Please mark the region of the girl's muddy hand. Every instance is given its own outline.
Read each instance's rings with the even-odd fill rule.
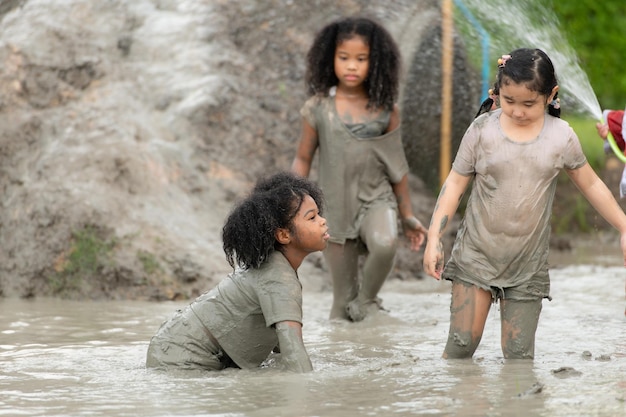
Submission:
[[[435,241],[429,240],[426,247],[424,255],[423,264],[424,272],[440,281],[443,270],[444,262],[444,257],[443,244],[439,238]]]
[[[424,242],[428,231],[416,217],[412,216],[402,220],[405,235],[410,241],[410,249],[413,251],[419,251],[419,250]]]

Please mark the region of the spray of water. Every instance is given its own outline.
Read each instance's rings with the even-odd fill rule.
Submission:
[[[563,107],[569,112],[590,115],[596,120],[602,120],[602,111],[594,91],[585,72],[581,67],[576,53],[564,37],[559,21],[554,12],[539,0],[521,0],[513,2],[508,0],[462,0],[465,4],[482,24],[491,37],[490,52],[494,65],[498,57],[520,47],[538,48],[544,50],[553,61],[559,81],[560,90],[559,95]]]

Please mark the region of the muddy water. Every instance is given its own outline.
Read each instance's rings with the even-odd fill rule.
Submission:
[[[143,366],[148,340],[163,320],[184,303],[103,302],[73,302],[54,300],[0,300],[0,415],[47,416],[151,416],[155,415],[266,416],[452,416],[626,416],[626,330],[624,288],[626,270],[616,266],[572,266],[552,271],[554,301],[545,302],[537,336],[536,360],[504,362],[499,347],[499,317],[496,305],[490,313],[482,343],[473,360],[445,361],[440,358],[446,337],[448,321],[449,284],[433,281],[387,282],[381,294],[391,312],[354,324],[329,323],[326,318],[331,299],[329,292],[305,292],[305,340],[316,372],[304,375],[289,374],[270,368],[253,371],[228,370],[220,373],[163,373],[145,370]]]

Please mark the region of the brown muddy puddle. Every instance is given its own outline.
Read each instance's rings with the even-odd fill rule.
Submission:
[[[504,361],[499,346],[499,306],[492,307],[481,344],[473,360],[446,361],[440,358],[446,340],[448,323],[449,283],[433,281],[389,281],[381,293],[389,313],[371,317],[360,323],[330,323],[327,319],[331,293],[305,290],[304,298],[305,319],[304,338],[316,371],[305,375],[286,373],[270,368],[253,371],[230,370],[219,373],[162,373],[143,369],[148,340],[163,320],[184,303],[105,302],[73,302],[57,300],[0,300],[0,415],[47,416],[282,416],[588,416],[626,416],[626,330],[624,288],[626,273],[624,267],[581,266],[553,269],[552,274],[553,302],[545,302],[540,320],[534,361]]]

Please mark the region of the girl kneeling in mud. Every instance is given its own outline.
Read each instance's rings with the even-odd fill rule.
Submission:
[[[202,295],[163,324],[152,339],[148,348],[146,366],[150,368],[170,368],[219,370],[230,367],[249,369],[259,367],[277,346],[281,353],[281,362],[286,369],[299,372],[312,371],[312,365],[303,343],[302,332],[302,287],[296,272],[304,258],[310,253],[323,250],[329,237],[326,221],[321,215],[322,193],[311,181],[288,173],[280,173],[258,183],[248,198],[234,208],[223,227],[223,246],[226,258],[235,271],[210,291]]]

